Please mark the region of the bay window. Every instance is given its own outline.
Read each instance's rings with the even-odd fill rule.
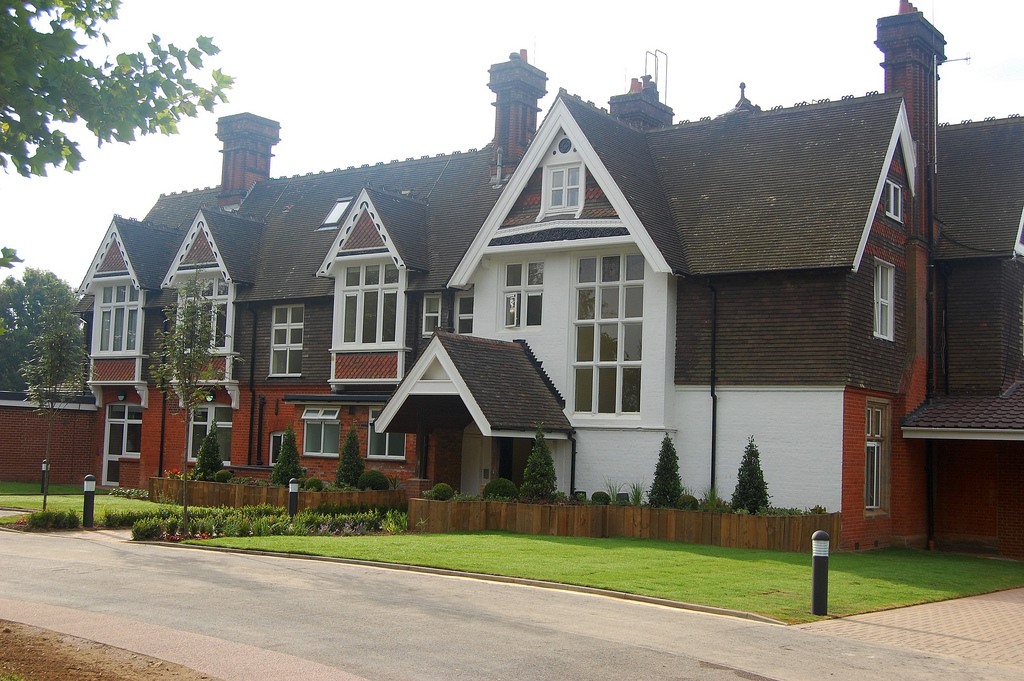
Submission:
[[[342,295],[342,342],[346,344],[363,344],[392,343],[396,341],[399,279],[399,270],[393,263],[350,265],[345,268]]]
[[[141,316],[141,301],[140,290],[129,284],[104,286],[100,295],[99,310],[99,352],[119,353],[136,351],[138,344],[138,335]]]

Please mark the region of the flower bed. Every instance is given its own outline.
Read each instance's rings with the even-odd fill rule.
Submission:
[[[818,530],[829,532],[831,550],[837,550],[841,540],[841,513],[779,516],[760,516],[631,506],[599,505],[560,506],[489,501],[433,501],[413,498],[409,502],[409,528],[430,533],[499,530],[528,534],[579,537],[632,537],[715,545],[724,547],[762,549],[796,552],[811,552],[811,534]]]
[[[283,487],[255,486],[199,481],[188,481],[189,506],[219,507],[223,506],[235,508],[265,504],[286,508],[288,504],[289,489]],[[361,509],[380,508],[406,508],[406,491],[402,489],[375,491],[317,492],[302,491],[298,493],[298,510],[329,504]],[[158,502],[181,503],[182,483],[181,479],[151,478],[149,489],[150,499]]]

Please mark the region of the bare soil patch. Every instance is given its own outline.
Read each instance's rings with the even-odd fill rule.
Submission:
[[[180,665],[87,640],[23,624],[0,620],[0,674],[18,674],[28,681],[133,681],[141,679],[156,681],[223,681],[217,678]]]

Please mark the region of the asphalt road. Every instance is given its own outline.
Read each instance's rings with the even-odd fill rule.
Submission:
[[[185,548],[130,544],[89,535],[0,532],[0,616],[84,637],[180,663],[231,681],[298,679],[560,679],[727,680],[1024,679],[1024,672],[1012,667],[847,640],[793,628],[590,595],[509,584],[308,560],[200,551]]]

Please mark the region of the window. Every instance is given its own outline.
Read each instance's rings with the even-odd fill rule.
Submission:
[[[339,408],[335,407],[329,408],[307,407],[303,413],[304,427],[304,439],[303,450],[306,455],[337,456],[339,452],[340,440],[340,424],[338,420]]]
[[[141,317],[140,290],[128,284],[103,287],[99,305],[100,315],[98,351],[115,353],[136,351],[138,344],[139,321]]]
[[[429,295],[424,297],[423,310],[423,321],[422,332],[424,336],[431,335],[437,327],[441,326],[441,297],[438,295]]]
[[[576,211],[580,205],[582,167],[578,166],[569,166],[553,167],[548,169],[549,186],[547,208],[552,211]]]
[[[283,445],[284,431],[277,431],[270,434],[269,465],[275,465],[277,462]]]
[[[215,422],[217,426],[218,440],[223,461],[230,462],[233,409],[228,405],[214,405],[200,407],[195,410],[190,431],[189,454],[189,460],[194,461],[204,438],[206,437]]]
[[[337,227],[342,217],[352,200],[352,197],[338,199],[321,225],[320,229],[332,229]]]
[[[210,301],[212,316],[214,343],[214,348],[218,350],[228,350],[228,306],[230,295],[230,284],[218,276],[203,282],[203,296]]]
[[[349,266],[345,268],[343,293],[342,330],[342,342],[368,344],[396,342],[396,332],[399,279],[399,270],[393,263]]]
[[[580,258],[578,262],[575,291],[574,407],[576,412],[605,414],[639,413],[641,400],[641,365],[642,355],[644,258],[638,254]]]
[[[271,365],[270,371],[271,375],[300,375],[302,370],[302,353],[304,308],[301,304],[293,306],[279,306],[273,308],[272,327]]]
[[[874,337],[893,341],[894,311],[893,313],[894,281],[895,269],[893,265],[880,261],[876,261],[874,275]]]
[[[884,402],[869,401],[866,406],[865,484],[865,510],[884,510],[888,504],[888,485],[889,481],[888,468],[889,446],[888,438],[889,414],[889,405]]]
[[[883,192],[883,202],[886,216],[894,219],[903,223],[903,210],[902,187],[894,182],[887,180]]]
[[[368,457],[378,458],[405,459],[405,442],[406,438],[404,433],[377,433],[375,429],[375,421],[381,410],[377,409],[370,409],[369,428]]]
[[[473,334],[473,320],[474,298],[472,294],[462,294],[456,297],[456,310],[457,314],[456,327],[457,334]]]
[[[544,262],[531,262],[529,263],[509,263],[505,267],[504,304],[504,327],[509,328],[516,328],[524,326],[540,326],[542,321],[543,284]]]

